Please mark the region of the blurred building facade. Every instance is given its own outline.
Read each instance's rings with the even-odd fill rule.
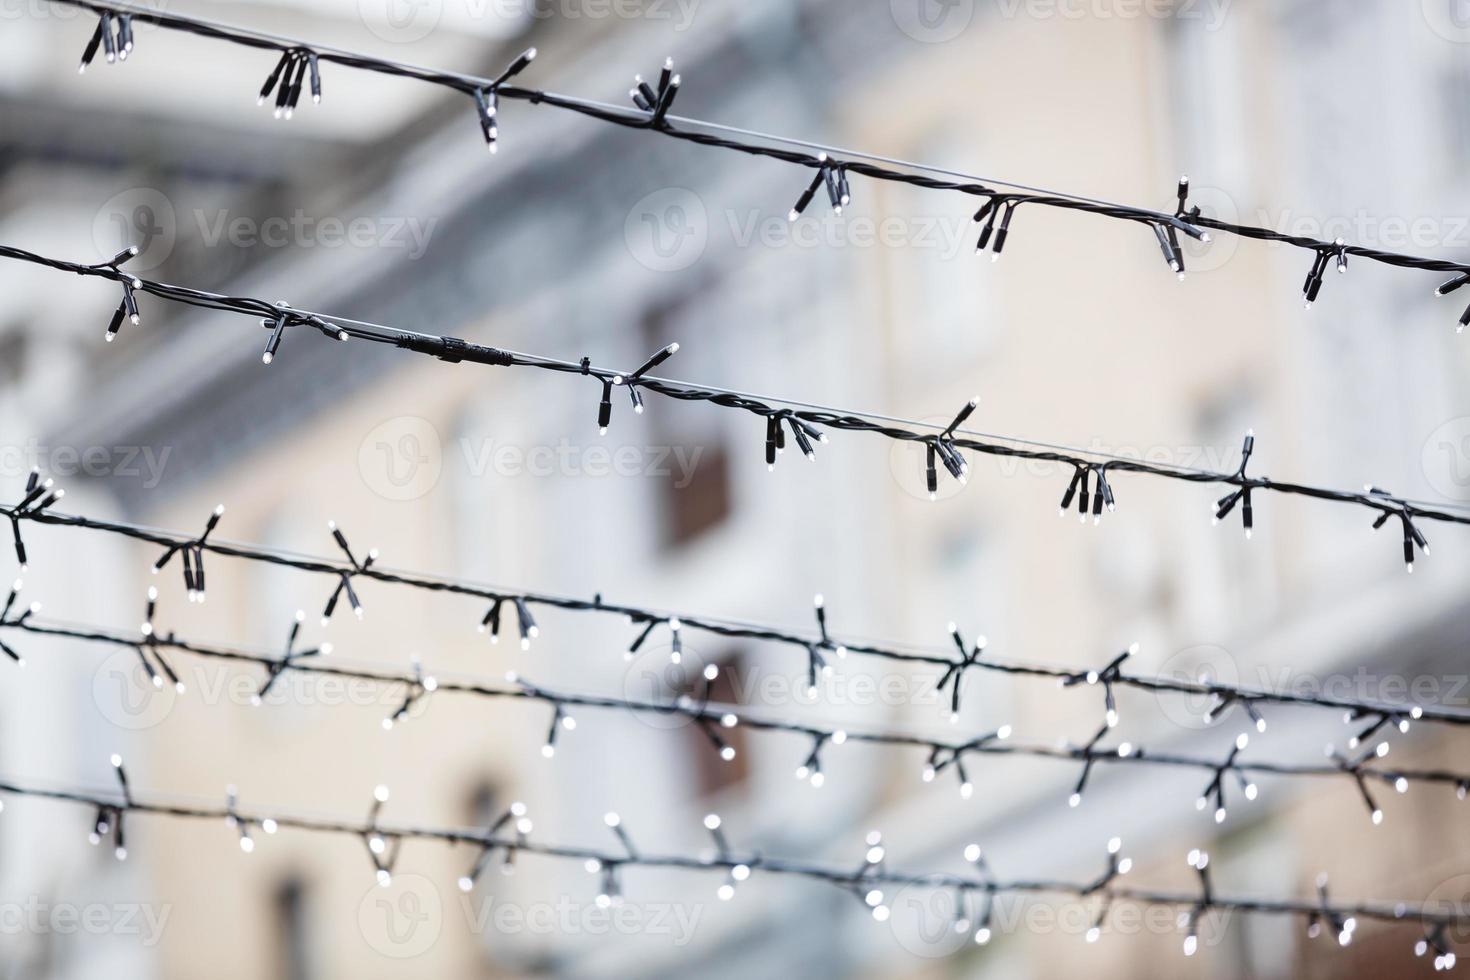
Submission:
[[[70,72],[88,26],[42,5],[5,23],[0,239],[45,253],[99,259],[142,235],[148,276],[561,357],[631,365],[678,340],[669,375],[823,404],[945,421],[977,391],[976,429],[1215,469],[1231,469],[1246,428],[1258,435],[1252,472],[1346,487],[1373,480],[1414,498],[1470,498],[1461,422],[1470,413],[1451,309],[1415,274],[1356,266],[1302,312],[1303,253],[1223,240],[1195,253],[1180,285],[1142,230],[1075,214],[1020,211],[1000,264],[976,255],[962,199],[858,180],[846,214],[784,218],[803,181],[791,169],[516,104],[504,108],[499,155],[487,158],[469,105],[402,82],[328,70],[326,100],[284,124],[251,107],[260,57],[153,30],[125,66]],[[551,592],[802,625],[822,592],[836,633],[944,645],[950,619],[1003,656],[1088,668],[1139,639],[1136,669],[1280,686],[1348,683],[1351,696],[1394,698],[1393,679],[1434,681],[1429,700],[1457,699],[1467,549],[1446,529],[1407,577],[1390,529],[1373,536],[1353,509],[1260,500],[1254,541],[1208,522],[1209,489],[1116,477],[1119,509],[1096,527],[1050,517],[1069,473],[982,459],[968,488],[928,502],[919,455],[853,434],[766,471],[759,420],[657,399],[596,434],[597,387],[579,378],[419,361],[390,349],[293,335],[268,367],[252,334],[225,317],[145,304],[143,325],[103,348],[109,290],[42,271],[3,268],[3,439],[64,470],[67,450],[107,447],[112,469],[60,476],[84,509],[187,530],[225,501],[225,537],[327,555],[329,519],[390,565]],[[540,46],[531,84],[610,100],[672,53],[684,78],[680,113],[1113,199],[1166,205],[1185,170],[1203,207],[1223,217],[1409,251],[1454,250],[1465,205],[1464,54],[1452,21],[1382,4],[1177,5],[1161,17],[1123,5],[705,2],[598,17],[586,3],[521,17],[445,14],[428,28],[347,5],[189,4],[186,11],[430,64],[491,72],[529,43]],[[760,851],[856,865],[867,830],[882,829],[894,866],[958,870],[964,844],[980,841],[1001,877],[1090,878],[1119,834],[1144,881],[1190,889],[1184,851],[1209,846],[1220,892],[1308,894],[1324,869],[1337,896],[1458,898],[1467,845],[1451,792],[1382,800],[1386,824],[1373,828],[1350,782],[1271,783],[1220,826],[1192,807],[1197,780],[1138,768],[1095,775],[1081,808],[1065,807],[1075,770],[1034,760],[987,760],[967,801],[944,779],[924,785],[915,754],[831,747],[822,790],[791,779],[810,746],[781,736],[741,735],[736,763],[718,764],[700,732],[589,710],[544,760],[545,709],[430,698],[422,714],[382,731],[402,693],[293,683],[257,709],[238,673],[191,668],[189,694],[148,696],[127,661],[39,643],[25,682],[5,692],[6,772],[96,783],[118,745],[141,786],[333,813],[354,812],[384,782],[395,821],[476,825],[521,798],[545,838],[603,844],[602,813],[616,809],[646,849],[700,849],[706,811]],[[1095,906],[1063,902],[1050,922],[1003,905],[995,941],[982,950],[943,928],[953,909],[905,891],[882,926],[850,895],[752,879],[726,904],[709,878],[630,874],[625,927],[589,914],[596,878],[532,857],[466,899],[454,887],[472,852],[408,846],[391,889],[377,889],[359,843],[283,833],[244,856],[227,828],[138,821],[127,866],[79,858],[87,818],[17,800],[5,814],[1,886],[19,901],[139,903],[168,917],[159,939],[18,934],[6,957],[22,976],[92,976],[100,956],[132,975],[250,977],[743,975],[1041,977],[1080,967],[1115,976],[1369,976],[1408,964],[1414,931],[1365,929],[1348,952],[1275,921],[1212,922],[1201,956],[1184,960],[1177,929],[1120,914],[1097,947],[1082,941]],[[365,618],[315,625],[329,582],[211,559],[209,603],[192,607],[165,577],[162,619],[184,634],[278,651],[297,607],[341,660],[404,668],[415,654],[440,677],[519,674],[550,688],[665,697],[684,682],[657,647],[626,663],[628,625],[548,614],[532,651],[487,643],[475,604],[364,585]],[[694,659],[725,667],[724,697],[753,713],[951,734],[932,676],[848,658],[810,705],[790,650],[699,642]],[[42,536],[30,587],[59,618],[131,623],[153,554],[57,532]],[[1089,738],[1102,716],[1098,692],[973,674],[958,727],[978,732],[1008,722],[1025,741]],[[1205,726],[1201,706],[1124,696],[1119,736],[1151,747],[1223,755],[1244,719]],[[1257,745],[1311,762],[1355,730],[1322,713],[1279,711]],[[1444,762],[1454,746],[1422,726],[1394,739],[1394,761]]]

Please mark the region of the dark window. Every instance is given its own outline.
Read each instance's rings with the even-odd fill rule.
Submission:
[[[733,501],[729,460],[720,413],[665,411],[651,412],[650,443],[663,453],[665,474],[660,483],[662,542],[667,549],[684,545],[723,523],[732,513]],[[641,325],[641,347],[650,353],[676,340],[679,325],[685,321],[682,306],[662,306],[646,312]],[[676,373],[699,373],[694,366]]]
[[[749,772],[746,731],[737,725],[733,728],[717,728],[717,735],[735,751],[734,759],[724,760],[704,730],[695,725],[689,729],[698,789],[701,795],[712,794],[746,782]],[[708,661],[719,667],[719,674],[709,686],[707,702],[712,705],[727,705],[739,707],[743,703],[739,694],[745,681],[746,659],[740,651],[734,649]],[[705,693],[705,681],[700,677],[683,692],[697,699]]]
[[[285,980],[311,980],[318,975],[313,967],[308,916],[308,896],[306,886],[300,879],[292,878],[285,881],[277,888],[274,899],[274,915],[276,926],[277,941],[274,945],[277,953],[277,965],[272,974]]]
[[[697,446],[684,445],[684,460],[698,460],[686,478],[672,478],[664,483],[665,544],[676,547],[690,541],[722,523],[730,514],[732,505],[728,455],[724,446],[705,443]]]

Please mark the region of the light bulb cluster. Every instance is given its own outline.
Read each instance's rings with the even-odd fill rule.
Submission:
[[[672,343],[660,349],[650,356],[639,368],[627,375],[617,374],[599,376],[602,392],[599,404],[598,422],[599,434],[605,435],[610,425],[612,410],[612,391],[614,387],[627,387],[634,413],[643,415],[645,405],[639,389],[644,382],[644,376],[680,350],[679,343]],[[584,374],[591,373],[590,360],[584,358],[582,365]]]
[[[287,671],[297,667],[301,661],[320,656],[329,656],[333,649],[331,643],[322,643],[315,647],[297,651],[296,644],[305,619],[305,610],[298,610],[289,631],[283,654],[280,659],[266,662],[267,676],[261,687],[251,696],[251,704],[257,707],[262,705],[279,677]]]
[[[1224,786],[1227,773],[1233,772],[1237,778],[1242,793],[1247,800],[1254,801],[1258,795],[1258,786],[1248,778],[1245,771],[1235,768],[1237,755],[1249,745],[1249,736],[1241,732],[1237,737],[1225,761],[1216,771],[1212,780],[1206,787],[1196,802],[1197,809],[1202,811],[1213,802],[1214,804],[1213,816],[1216,823],[1223,823],[1227,815]]]
[[[100,50],[104,53],[104,58],[108,65],[127,60],[136,45],[132,26],[133,14],[124,10],[115,12],[104,8],[99,15],[99,24],[84,48],[77,74],[84,74]]]
[[[629,98],[639,110],[649,114],[647,127],[651,129],[662,129],[667,127],[668,113],[681,85],[681,76],[673,72],[673,62],[671,57],[666,59],[661,68],[656,89],[645,82],[641,75],[635,75],[633,87],[629,90]]]
[[[204,566],[204,556],[210,535],[218,525],[225,511],[224,504],[219,504],[207,519],[204,531],[196,538],[168,545],[152,567],[152,573],[157,575],[168,565],[176,554],[180,556],[185,589],[190,602],[204,602],[207,597]]]
[[[42,607],[39,602],[29,603],[19,602],[19,596],[24,587],[23,580],[17,579],[13,583],[0,615],[0,628],[24,629],[32,617],[40,613]],[[26,659],[11,646],[0,639],[0,652],[9,658],[20,668],[26,665]]]
[[[320,104],[322,97],[322,84],[318,54],[308,47],[298,46],[284,50],[260,90],[256,102],[257,106],[264,105],[272,92],[276,92],[273,113],[275,118],[289,120],[293,117],[309,73],[309,83],[313,104]]]
[[[844,207],[850,202],[851,198],[847,177],[847,166],[833,161],[826,152],[819,152],[811,164],[815,170],[813,178],[800,195],[788,214],[788,221],[795,222],[805,212],[819,190],[824,188],[834,215],[841,216]]]
[[[21,530],[21,521],[36,521],[65,496],[65,489],[54,488],[54,482],[50,477],[42,479],[38,469],[33,468],[28,474],[23,497],[12,507],[1,509],[10,521],[16,558],[23,574],[28,568],[28,553]]]
[[[470,88],[470,94],[474,100],[482,135],[491,154],[498,153],[499,119],[499,105],[501,87],[512,78],[524,71],[536,58],[538,49],[531,47],[522,52],[493,80],[484,85],[475,85]]]
[[[352,584],[354,577],[369,571],[380,556],[376,549],[370,549],[360,562],[350,547],[343,533],[334,521],[329,521],[327,526],[334,540],[344,554],[350,567],[337,571],[338,581],[325,606],[321,618],[322,626],[328,625],[340,599],[345,595],[354,614],[360,621],[364,615],[363,606]]]
[[[938,480],[938,469],[936,463],[941,462],[953,478],[963,486],[968,482],[969,464],[954,444],[955,431],[966,421],[978,406],[980,396],[976,395],[959,412],[947,427],[938,435],[926,442],[926,487],[931,501],[937,500]]]

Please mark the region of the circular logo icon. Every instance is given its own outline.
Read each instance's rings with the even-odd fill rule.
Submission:
[[[684,188],[670,187],[647,194],[631,208],[625,220],[624,232],[626,245],[633,258],[648,269],[660,272],[671,272],[688,268],[702,256],[708,242],[708,216],[702,199],[692,191]]]
[[[705,672],[717,669],[706,661],[699,651],[682,642],[677,652],[667,640],[668,627],[662,624],[654,627],[655,631],[663,631],[665,639],[658,642],[645,642],[628,662],[623,681],[623,692],[625,699],[643,704],[672,705],[684,700],[692,707],[702,707],[706,702],[704,694],[708,682],[714,680]],[[681,713],[640,710],[632,712],[643,723],[661,730],[678,729],[690,724],[692,719]]]
[[[1210,684],[1237,685],[1240,672],[1234,658],[1224,648],[1210,645],[1199,645],[1180,650],[1162,664],[1156,674],[1160,679],[1185,684]],[[1160,710],[1169,720],[1183,728],[1198,730],[1211,727],[1217,718],[1210,713],[1218,706],[1218,699],[1213,695],[1189,693],[1162,689],[1155,695]]]
[[[1448,498],[1459,500],[1470,499],[1470,417],[1462,416],[1445,422],[1432,432],[1423,446],[1421,460],[1424,473],[1430,484],[1437,492]]]
[[[421,498],[433,490],[441,476],[443,464],[442,444],[437,430],[427,419],[411,416],[399,416],[383,422],[368,433],[359,446],[358,457],[359,472],[366,485],[379,496],[392,501],[407,501]]]
[[[403,959],[419,956],[428,951],[438,939],[443,926],[443,906],[438,890],[428,878],[412,874],[395,874],[386,888],[376,883],[363,897],[358,908],[358,923],[361,934],[373,949],[388,957]]]
[[[433,32],[439,24],[443,13],[443,0],[358,0],[359,17],[368,30],[380,39],[393,43],[412,43],[423,39]]]
[[[140,253],[126,262],[124,267],[127,272],[140,273],[154,269],[163,264],[172,252],[177,236],[176,214],[171,201],[161,192],[152,188],[140,187],[121,192],[108,199],[99,209],[94,217],[93,230],[94,245],[101,259],[110,259],[128,246],[137,247]]]
[[[1202,229],[1212,238],[1208,243],[1180,233],[1178,237],[1183,254],[1186,275],[1210,272],[1224,267],[1238,251],[1240,242],[1236,236],[1209,229]],[[1187,203],[1191,209],[1198,206],[1202,216],[1234,224],[1239,223],[1239,213],[1234,199],[1222,188],[1191,184]]]
[[[889,902],[885,897],[890,911],[888,922],[898,943],[904,950],[918,957],[936,959],[949,957],[974,943],[975,923],[981,912],[979,905],[986,900],[980,895],[960,895],[955,890],[942,888],[942,882],[936,881],[934,885],[910,884],[897,891]]]
[[[1427,24],[1434,33],[1444,39],[1456,43],[1470,43],[1470,0],[1421,0],[1422,13]]]
[[[174,685],[161,670],[151,675],[134,650],[119,650],[106,658],[94,673],[92,681],[93,697],[102,716],[118,727],[127,730],[141,730],[151,728],[161,723],[169,716],[179,695]]]
[[[905,493],[917,499],[928,500],[944,500],[958,495],[966,488],[946,467],[942,457],[935,455],[935,490],[932,498],[928,486],[928,444],[914,441],[894,440],[890,448],[890,468],[893,479]],[[927,425],[947,426],[954,417],[929,416],[919,420]],[[973,464],[973,454],[963,450],[958,450],[966,462]]]
[[[907,35],[915,40],[926,43],[942,43],[956,38],[969,26],[974,15],[974,0],[890,0],[891,14],[898,27]]]

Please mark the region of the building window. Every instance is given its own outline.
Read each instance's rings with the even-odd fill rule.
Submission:
[[[696,726],[688,726],[694,763],[696,785],[700,795],[709,796],[742,784],[747,780],[749,770],[745,729],[738,727],[719,730],[720,738],[735,751],[734,758],[727,760],[721,757],[703,730]],[[749,664],[742,650],[730,650],[708,661],[719,667],[719,674],[709,686],[707,704],[741,706],[740,690]],[[683,693],[698,698],[704,691],[703,678],[687,686]]]
[[[734,511],[729,454],[719,413],[660,411],[652,414],[653,451],[664,454],[667,472],[660,484],[658,516],[662,545],[667,549],[682,547],[725,523]],[[675,341],[686,319],[687,303],[652,309],[643,317],[640,348],[650,352]],[[693,375],[701,365],[685,359],[684,370]]]
[[[273,904],[277,940],[273,945],[277,955],[277,965],[271,974],[284,980],[311,980],[319,975],[313,964],[308,895],[305,883],[300,878],[289,878],[276,889]]]

